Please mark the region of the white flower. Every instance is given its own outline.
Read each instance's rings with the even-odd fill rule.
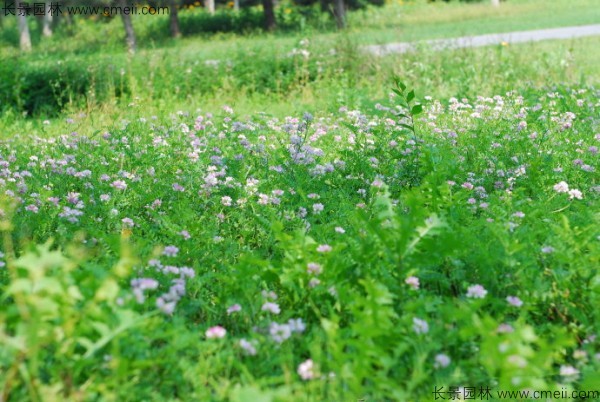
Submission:
[[[561,181],[553,187],[554,190],[559,193],[565,193],[569,191],[569,189],[568,185],[565,181]]]
[[[423,334],[428,332],[429,331],[429,327],[427,322],[421,319],[414,317],[413,320],[413,330],[418,334]]]
[[[583,199],[583,195],[581,191],[577,189],[572,189],[568,191],[569,197],[569,199],[575,199],[573,198],[579,199]]]
[[[248,341],[245,339],[240,339],[239,344],[239,345],[248,355],[253,356],[257,354],[257,353],[255,346],[251,343],[253,342]]]
[[[315,377],[315,375],[313,371],[314,365],[313,360],[309,359],[299,365],[297,371],[300,377],[304,380],[309,380]]]
[[[570,377],[575,376],[579,374],[579,369],[578,371],[575,367],[568,365],[566,366],[564,365],[560,367],[560,374],[561,376]]]
[[[273,340],[278,343],[281,343],[289,338],[292,334],[292,329],[289,325],[285,324],[279,324],[275,322],[270,323],[269,332]]]
[[[450,364],[451,360],[447,355],[443,354],[439,354],[435,356],[435,362],[434,367],[437,368],[444,368],[448,366]]]

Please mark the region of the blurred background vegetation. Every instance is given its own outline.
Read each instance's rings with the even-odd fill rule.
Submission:
[[[177,9],[177,29],[173,29],[174,12],[164,15],[133,15],[129,18],[134,36],[134,46],[125,40],[126,17],[116,15],[68,15],[65,10],[75,2],[59,2],[63,14],[48,22],[44,16],[24,16],[31,44],[20,48],[19,17],[1,14],[0,37],[0,125],[9,125],[24,118],[52,119],[63,113],[105,111],[113,117],[123,112],[123,106],[144,105],[145,110],[230,104],[247,111],[311,110],[336,109],[341,105],[360,106],[385,98],[391,75],[398,74],[413,82],[421,93],[439,97],[466,96],[475,92],[488,95],[511,89],[555,83],[597,82],[598,40],[594,38],[567,41],[438,52],[420,51],[415,53],[377,58],[363,55],[361,45],[451,37],[466,35],[589,24],[600,20],[600,11],[595,0],[509,0],[495,6],[489,1],[423,1],[343,0],[343,17],[340,21],[334,0],[281,0],[275,3],[271,0],[216,1],[216,4],[174,0],[164,3],[139,4],[148,7],[171,6],[171,10]],[[268,23],[267,2],[273,7],[274,24]]]

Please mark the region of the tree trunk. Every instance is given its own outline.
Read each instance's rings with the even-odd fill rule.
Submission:
[[[491,0],[492,5],[496,7],[498,7],[500,4],[500,0]]]
[[[274,7],[273,0],[262,0],[263,7],[264,11],[265,23],[265,29],[269,31],[273,31],[276,27],[276,21],[274,11]]]
[[[215,0],[206,0],[206,8],[209,14],[214,15],[215,11]]]
[[[45,8],[45,13],[43,17],[43,25],[42,32],[43,36],[47,37],[51,37],[52,35],[52,30],[53,16],[50,11],[51,10],[50,3],[46,3]]]
[[[177,7],[178,5],[176,0],[170,0],[170,6],[169,10],[170,16],[169,15],[170,21],[170,28],[171,36],[175,38],[177,38],[181,36],[178,17],[178,11]]]
[[[18,27],[20,36],[20,48],[23,52],[27,52],[31,51],[32,47],[28,24],[27,19],[25,15],[20,15],[20,12],[17,10]]]
[[[131,19],[131,17],[129,14],[121,13],[122,20],[124,25],[126,36],[126,42],[128,49],[129,53],[135,53],[136,49],[136,42],[134,30]],[[121,8],[128,7],[126,1],[127,0],[119,0],[119,5]]]
[[[344,0],[334,0],[334,14],[336,22],[338,29],[341,29],[345,28],[346,24],[346,9],[345,5]]]
[[[240,9],[240,7],[239,0],[234,0],[234,9],[235,11],[239,11]]]

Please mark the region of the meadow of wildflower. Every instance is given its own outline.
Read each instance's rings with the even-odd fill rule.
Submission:
[[[600,102],[597,38],[436,52],[424,50],[401,56],[367,58],[349,35],[336,42],[291,35],[219,39],[230,50],[220,54],[217,45],[205,43],[214,59],[197,60],[199,45],[190,39],[171,49],[149,49],[137,55],[77,55],[98,68],[82,79],[88,97],[77,99],[78,88],[69,87],[52,101],[29,105],[26,87],[20,87],[0,120],[0,401],[347,401],[520,400],[499,391],[561,392],[572,400],[600,400]],[[52,56],[28,55],[9,60],[28,60],[24,69],[53,64]],[[83,60],[64,59],[66,75]]]

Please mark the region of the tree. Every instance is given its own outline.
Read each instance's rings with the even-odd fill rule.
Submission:
[[[32,47],[30,34],[27,20],[26,15],[26,10],[19,8],[16,13],[18,22],[18,27],[20,39],[20,49],[25,52],[31,51]]]
[[[136,41],[134,29],[132,23],[131,16],[127,13],[121,12],[121,15],[125,30],[126,36],[126,42],[128,49],[130,53],[135,53],[136,49]],[[118,4],[122,12],[127,6],[128,8],[126,1],[128,0],[118,0]]]
[[[346,24],[346,8],[344,0],[334,0],[334,14],[336,22],[338,29],[342,29],[345,28]]]
[[[209,13],[209,14],[214,15],[215,11],[215,0],[206,0],[206,8]]]
[[[50,2],[46,2],[48,3],[45,3],[45,12],[43,18],[43,23],[42,32],[43,36],[48,37],[52,36],[52,30],[53,16],[51,10],[51,6]]]
[[[178,39],[181,35],[179,24],[178,13],[178,0],[169,0],[169,6],[170,4],[169,10],[170,28],[171,36]]]
[[[273,0],[262,0],[263,10],[264,10],[265,24],[265,29],[269,31],[271,31],[275,29],[277,24],[276,23]]]

